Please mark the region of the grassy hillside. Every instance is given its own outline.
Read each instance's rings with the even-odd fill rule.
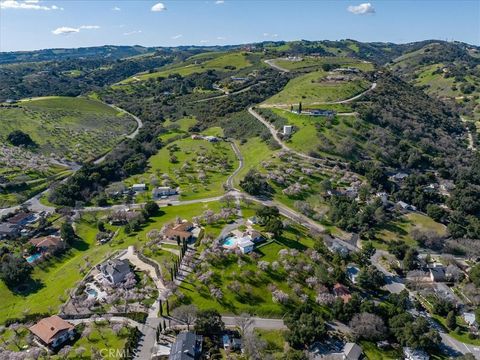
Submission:
[[[0,106],[0,116],[2,123],[0,130],[0,207],[5,207],[17,204],[46,189],[52,182],[60,180],[70,174],[68,167],[64,165],[65,160],[80,162],[90,160],[100,156],[111,149],[124,135],[133,131],[137,125],[134,119],[100,102],[81,98],[55,97],[48,97],[22,101],[16,104]],[[7,139],[9,134],[14,130],[19,130],[29,135],[37,146],[28,148],[12,146]]]
[[[22,101],[15,105],[0,107],[0,118],[2,118],[2,126],[0,130],[0,141],[5,145],[8,134],[15,130],[20,130],[28,134],[39,147],[34,151],[48,156],[52,154],[57,159],[66,159],[76,161],[83,161],[90,160],[106,152],[125,134],[132,132],[137,125],[132,118],[100,102],[82,98],[56,97],[46,97]]]
[[[370,85],[368,81],[357,75],[353,76],[351,80],[331,80],[327,77],[334,76],[322,70],[318,70],[295,78],[289,81],[285,88],[277,94],[268,99],[264,104],[297,104],[300,102],[305,105],[326,102],[333,102],[350,98],[366,90]]]
[[[371,71],[374,67],[372,63],[351,58],[352,57],[306,57],[299,61],[295,61],[289,60],[285,58],[281,58],[274,60],[274,63],[283,68],[291,70],[306,71],[318,70],[323,66],[327,65],[331,65],[341,67],[352,67],[357,68],[363,71]]]
[[[442,43],[429,44],[417,50],[405,54],[393,60],[389,67],[405,79],[420,87],[428,94],[449,101],[456,104],[465,117],[476,121],[480,120],[480,60],[478,56],[479,52],[478,48],[459,43]]]
[[[121,82],[122,84],[134,81],[140,81],[147,80],[151,78],[167,77],[173,74],[177,74],[184,76],[196,73],[202,73],[211,70],[223,71],[238,70],[251,66],[252,64],[247,53],[241,52],[212,52],[194,55],[184,62],[162,68],[158,71],[138,74],[127,79]]]

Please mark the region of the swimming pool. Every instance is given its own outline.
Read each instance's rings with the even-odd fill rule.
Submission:
[[[228,236],[230,237],[225,238],[223,245],[228,247],[232,247],[236,245],[238,241],[238,239],[237,238],[233,236]]]
[[[90,288],[87,288],[86,291],[89,295],[96,298],[98,296],[98,292],[94,289]]]
[[[37,253],[35,254],[34,254],[26,258],[26,260],[28,263],[32,263],[39,259],[42,255],[41,253]]]

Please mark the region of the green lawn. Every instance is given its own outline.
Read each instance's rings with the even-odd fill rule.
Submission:
[[[180,186],[181,200],[195,199],[220,195],[224,193],[223,185],[231,172],[238,166],[238,162],[229,143],[223,142],[213,143],[203,140],[194,140],[190,138],[185,138],[174,142],[163,148],[155,155],[149,159],[149,168],[144,174],[132,176],[125,181],[130,185],[134,183],[150,183],[152,178],[162,180],[163,174],[167,174],[170,179],[170,186]],[[143,200],[151,196],[149,191],[137,200]],[[172,155],[176,157],[176,162],[172,163]],[[172,152],[171,149],[178,149]],[[206,177],[202,180],[202,176]]]
[[[120,249],[124,249],[131,245],[139,245],[146,241],[146,234],[153,229],[159,229],[166,223],[171,221],[177,217],[191,219],[192,216],[199,215],[208,208],[218,212],[220,204],[216,202],[203,204],[203,203],[180,206],[163,207],[164,214],[152,218],[146,226],[139,232],[125,235],[122,228],[114,240],[105,245],[96,245],[95,237],[98,231],[96,225],[97,219],[102,217],[103,213],[91,214],[77,224],[77,234],[81,240],[75,243],[73,247],[61,258],[47,262],[35,267],[32,276],[33,281],[29,285],[29,292],[15,293],[0,282],[0,324],[4,323],[7,318],[22,317],[22,312],[34,313],[55,312],[63,301],[67,290],[71,289],[82,277],[79,269],[85,265],[87,259],[93,265],[99,263],[108,254]]]
[[[362,341],[360,344],[367,359],[372,360],[394,360],[402,358],[402,352],[397,350],[392,349],[388,350],[383,350],[378,348],[375,343],[370,342],[366,341]]]
[[[402,240],[408,245],[416,247],[418,245],[411,236],[412,230],[417,229],[425,231],[434,231],[441,235],[446,235],[446,227],[442,224],[436,222],[427,216],[419,213],[409,213],[385,225],[376,235],[379,240],[373,242],[377,247],[385,250],[388,242],[395,240]]]
[[[250,169],[258,169],[263,161],[267,160],[271,160],[273,155],[272,151],[264,141],[257,137],[253,137],[248,139],[245,143],[239,145],[239,148],[244,160],[244,166],[234,179],[236,187]]]
[[[313,104],[319,102],[331,102],[348,99],[356,95],[369,88],[370,84],[365,80],[359,77],[355,80],[338,82],[331,82],[326,80],[328,73],[322,70],[313,72],[299,76],[289,81],[283,90],[265,101],[265,104],[292,104],[297,105],[300,101],[304,105]]]

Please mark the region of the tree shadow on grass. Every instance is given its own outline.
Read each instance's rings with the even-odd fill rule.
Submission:
[[[286,247],[298,250],[303,251],[307,249],[307,246],[304,245],[298,241],[289,239],[282,236],[280,237],[275,239],[275,242],[282,245],[286,246]]]
[[[82,239],[77,237],[74,240],[69,243],[70,247],[79,251],[85,251],[89,249],[90,245]]]
[[[385,230],[399,235],[404,236],[408,235],[408,232],[399,225],[407,223],[407,221],[400,219],[393,223],[387,223],[377,229],[380,231]]]
[[[36,293],[40,290],[46,286],[40,281],[35,279],[33,279],[29,278],[27,281],[20,285],[11,287],[7,285],[10,291],[16,295],[20,295],[21,296],[26,297],[32,294]]]

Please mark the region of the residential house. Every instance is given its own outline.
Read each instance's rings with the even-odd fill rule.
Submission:
[[[199,134],[193,134],[192,136],[191,134],[191,139],[196,140],[202,140],[203,138],[203,136]]]
[[[316,109],[314,110],[310,110],[306,112],[307,115],[314,116],[321,116],[332,117],[336,115],[335,111],[330,110]]]
[[[42,319],[37,323],[29,328],[33,335],[42,343],[53,348],[57,348],[58,347],[68,340],[73,340],[75,330],[74,329],[74,325],[64,320],[58,316],[56,315],[50,317]]]
[[[336,283],[333,288],[333,292],[336,297],[340,297],[343,301],[344,303],[348,303],[350,301],[351,297],[350,291],[348,289],[345,285],[338,283]]]
[[[428,354],[424,351],[420,349],[414,349],[409,347],[405,347],[403,348],[404,358],[406,360],[429,360],[430,358]]]
[[[100,270],[104,277],[110,284],[115,285],[122,283],[126,278],[127,275],[131,273],[130,265],[127,259],[122,260],[118,259],[112,259],[108,260],[100,265]]]
[[[363,351],[361,347],[355,343],[346,343],[343,350],[343,359],[346,360],[358,360],[362,358],[363,356]]]
[[[395,209],[401,211],[407,212],[408,211],[417,211],[417,208],[414,206],[406,203],[402,201],[398,201],[395,205]]]
[[[174,241],[180,242],[192,240],[193,236],[192,230],[194,227],[193,223],[188,221],[184,221],[178,224],[170,225],[166,230],[164,235],[166,239]]]
[[[254,247],[254,243],[251,241],[249,237],[242,237],[244,238],[240,238],[237,243],[238,247],[243,254],[248,254],[253,251]]]
[[[476,319],[475,313],[470,312],[466,312],[462,314],[462,316],[464,320],[468,325],[470,328],[471,329],[476,330],[478,326]]]
[[[6,222],[2,222],[4,223],[0,223],[0,239],[4,239],[8,238],[10,239],[18,237],[20,234],[20,227],[17,225]]]
[[[235,351],[236,350],[241,350],[242,346],[242,340],[239,338],[232,337],[227,334],[223,335],[222,340],[223,346],[225,350]]]
[[[204,139],[208,141],[209,142],[218,142],[219,140],[220,139],[214,136],[204,136]]]
[[[35,213],[27,212],[20,212],[7,219],[7,222],[21,227],[27,225],[36,221],[37,217]]]
[[[405,180],[408,176],[408,174],[400,172],[393,175],[389,178],[392,181],[397,182],[401,182]]]
[[[169,360],[196,360],[200,358],[202,350],[203,337],[196,334],[192,332],[182,332],[177,335],[175,342],[172,346],[170,351]]]
[[[430,278],[432,282],[445,282],[446,280],[446,275],[445,267],[441,265],[436,265],[436,266],[429,268]]]
[[[38,252],[43,253],[54,253],[65,249],[66,245],[65,241],[59,236],[55,235],[48,235],[50,236],[39,237],[31,239],[28,243],[36,248]]]
[[[152,190],[152,195],[153,199],[158,199],[164,197],[175,195],[178,193],[177,190],[169,187],[157,187]]]
[[[250,225],[258,224],[258,220],[256,216],[251,216],[253,217],[249,217],[246,222],[247,222],[247,226],[248,225],[252,226]]]
[[[291,125],[284,125],[283,128],[283,135],[291,135],[293,130],[293,126]]]
[[[135,192],[141,192],[146,191],[147,187],[146,184],[135,184],[131,186],[131,190]]]
[[[360,274],[360,270],[357,266],[353,265],[349,265],[346,270],[347,276],[353,284],[356,284],[358,275]]]

